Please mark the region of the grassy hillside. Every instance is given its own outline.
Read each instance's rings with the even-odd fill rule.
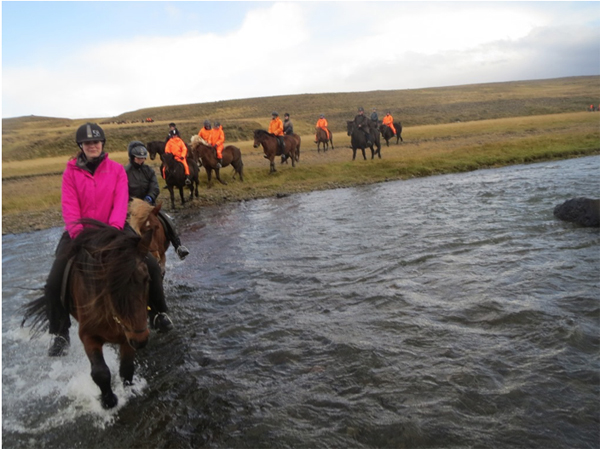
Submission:
[[[107,148],[116,151],[124,150],[130,140],[164,140],[168,131],[168,122],[175,121],[185,140],[197,133],[204,119],[219,120],[223,124],[228,142],[249,141],[254,129],[267,127],[272,110],[290,113],[297,133],[310,136],[319,113],[326,114],[332,132],[345,132],[345,123],[354,117],[358,106],[363,106],[367,112],[376,106],[381,117],[388,108],[397,120],[401,120],[405,128],[418,126],[581,111],[591,104],[599,105],[600,97],[600,76],[543,80],[485,84],[409,90],[293,95],[152,108],[125,113],[116,117],[88,119],[101,123],[108,136]],[[76,149],[73,140],[76,128],[87,120],[73,120],[58,118],[28,116],[3,120],[2,162],[71,155]],[[141,123],[145,117],[153,117],[155,123]],[[131,122],[124,124],[112,123],[118,121]]]

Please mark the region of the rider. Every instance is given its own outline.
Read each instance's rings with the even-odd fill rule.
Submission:
[[[169,139],[165,146],[165,153],[169,153],[173,155],[175,160],[183,164],[185,172],[185,185],[190,185],[191,184],[189,167],[187,163],[187,154],[188,152],[187,147],[176,131],[171,130],[169,134]]]
[[[292,120],[291,122],[289,113],[285,113],[284,116],[284,120],[283,124],[284,134],[287,135],[291,135],[294,133]]]
[[[177,128],[175,122],[174,124],[173,122],[169,124],[169,133],[165,141],[165,143],[168,142],[172,135],[176,135],[180,137],[181,136]]]
[[[109,159],[104,149],[106,139],[103,129],[95,123],[86,123],[77,129],[75,139],[81,151],[67,163],[63,176],[61,191],[62,213],[65,224],[65,230],[56,248],[55,259],[45,285],[44,292],[48,313],[49,333],[55,337],[48,351],[49,356],[65,356],[70,343],[69,330],[71,324],[68,307],[60,301],[64,273],[67,266],[72,241],[83,229],[83,225],[77,222],[84,218],[94,219],[122,230],[126,223],[128,200],[128,185],[127,176],[122,165]],[[167,308],[164,298],[161,271],[157,261],[149,254],[146,260],[151,278],[149,303],[155,310],[155,326],[162,330],[169,330],[174,326],[166,314]]]
[[[216,121],[213,128],[210,133],[208,141],[210,146],[214,147],[216,151],[217,163],[216,168],[220,169],[222,166],[222,153],[224,146],[225,136],[222,127],[218,121]]]
[[[326,133],[328,141],[330,138],[330,132],[328,129],[328,123],[326,119],[325,118],[324,114],[321,114],[316,124],[316,128],[318,129],[319,128],[323,129]],[[318,139],[316,134],[315,137],[315,143],[318,143]]]
[[[269,125],[268,132],[276,136],[282,153],[282,163],[289,157],[285,154],[285,143],[283,137],[284,133],[283,132],[283,124],[276,111],[272,111],[272,119]]]
[[[128,146],[129,163],[125,168],[128,180],[129,198],[138,198],[144,200],[150,204],[154,205],[160,192],[158,182],[154,170],[145,163],[148,155],[148,151],[143,143],[139,141],[131,141]],[[165,231],[166,236],[172,244],[180,260],[184,260],[189,253],[188,249],[182,244],[172,219],[160,209],[158,216]]]
[[[378,124],[378,116],[376,108],[373,108],[372,111],[370,118],[371,120],[375,125],[376,127]]]
[[[370,131],[369,124],[369,120],[364,114],[364,108],[359,106],[358,111],[358,115],[355,116],[354,121],[355,126],[359,129],[365,133],[366,138],[367,142],[367,147],[372,145],[371,137],[369,131]]]
[[[211,133],[211,124],[209,120],[208,119],[204,121],[204,125],[200,130],[198,134],[199,137],[201,142],[205,145],[210,145],[209,142],[209,137]]]
[[[383,119],[383,125],[387,125],[393,132],[394,136],[397,134],[396,129],[394,126],[394,120],[392,116],[390,111],[387,111],[386,115]]]

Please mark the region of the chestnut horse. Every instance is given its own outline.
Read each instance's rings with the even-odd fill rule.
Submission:
[[[265,155],[265,158],[269,159],[270,163],[270,173],[276,172],[274,159],[276,155],[282,155],[281,149],[279,147],[278,140],[276,136],[262,129],[254,130],[254,142],[253,147],[256,148],[262,144]],[[295,163],[299,158],[299,140],[293,135],[284,135],[283,137],[285,145],[284,154],[289,156],[292,162],[292,167],[295,167]]]
[[[318,148],[318,152],[320,152],[320,146],[322,142],[323,144],[323,151],[325,152],[328,150],[329,142],[331,143],[331,147],[332,151],[334,149],[332,137],[332,133],[330,131],[329,134],[329,138],[327,132],[327,131],[322,128],[317,128],[316,131],[316,139]]]
[[[155,257],[159,264],[163,278],[166,271],[166,255],[170,242],[166,235],[165,229],[159,215],[162,203],[154,206],[138,198],[133,198],[129,205],[129,216],[128,221],[130,226],[138,235],[142,236],[149,230],[153,231],[153,237],[149,247],[149,252]]]
[[[220,170],[217,166],[216,149],[203,144],[198,136],[192,136],[191,153],[199,160],[201,166],[204,166],[207,176],[208,187],[211,188],[212,172],[214,169],[216,179],[222,184],[228,184],[220,178]],[[243,164],[241,151],[237,146],[229,145],[222,150],[222,157],[221,168],[231,165],[234,169],[233,180],[237,174],[243,183]]]
[[[101,405],[106,409],[116,407],[118,400],[111,387],[111,373],[103,355],[103,345],[107,343],[120,345],[120,375],[125,385],[131,385],[133,380],[135,351],[146,346],[149,336],[147,311],[149,276],[145,260],[152,237],[152,231],[148,231],[143,237],[124,232],[106,224],[89,219],[80,221],[87,227],[72,241],[69,253],[72,262],[66,285],[65,304],[52,304],[43,296],[23,306],[25,314],[21,326],[31,317],[31,328],[35,335],[46,329],[48,324],[48,314],[61,307],[66,308],[79,324],[79,335],[91,365],[91,377],[101,390]]]

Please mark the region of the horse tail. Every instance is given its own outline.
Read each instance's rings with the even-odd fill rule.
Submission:
[[[23,319],[20,326],[24,328],[27,321],[31,319],[30,330],[33,336],[36,337],[48,330],[49,326],[49,322],[47,310],[48,305],[45,296],[42,296],[28,303],[21,307],[21,310],[24,314]]]

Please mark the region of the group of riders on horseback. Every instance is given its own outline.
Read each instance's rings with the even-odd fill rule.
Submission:
[[[63,175],[61,201],[65,230],[56,248],[54,261],[45,285],[43,299],[48,316],[49,332],[54,337],[48,352],[49,356],[65,356],[70,343],[69,330],[71,325],[70,308],[65,290],[69,273],[69,253],[74,241],[83,230],[85,225],[82,221],[92,219],[121,230],[127,234],[135,232],[127,222],[128,204],[135,197],[154,205],[159,194],[159,186],[153,169],[145,164],[149,152],[141,141],[132,141],[128,146],[129,162],[126,167],[110,159],[104,149],[106,138],[103,129],[95,123],[86,123],[76,130],[75,140],[80,150],[75,157],[68,162]],[[173,329],[173,323],[167,314],[168,308],[165,300],[161,268],[153,255],[149,253],[144,260],[149,275],[148,306],[151,326],[161,333]],[[158,214],[167,236],[182,261],[190,252],[181,242],[172,219],[160,210]],[[169,134],[169,141],[181,138],[174,125]]]

